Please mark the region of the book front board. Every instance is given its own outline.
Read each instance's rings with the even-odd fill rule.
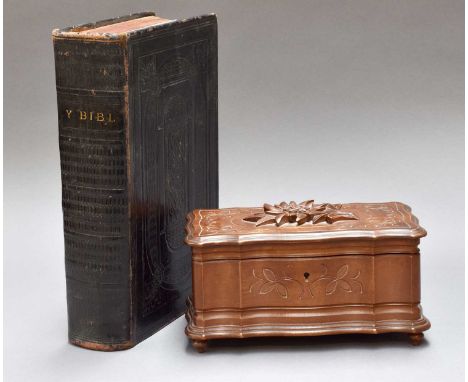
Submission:
[[[186,214],[196,208],[218,205],[217,102],[217,46],[216,19],[213,15],[170,26],[165,30],[159,29],[157,33],[137,36],[129,39],[129,119],[130,173],[133,179],[131,194],[131,215],[135,222],[131,233],[133,249],[137,253],[135,266],[137,285],[135,291],[139,297],[136,307],[137,337],[145,337],[146,333],[169,322],[184,311],[186,298],[191,293],[191,265],[190,248],[184,244],[184,227]]]

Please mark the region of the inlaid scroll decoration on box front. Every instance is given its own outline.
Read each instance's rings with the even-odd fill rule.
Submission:
[[[290,295],[289,291],[296,289],[299,293],[299,299],[303,299],[307,296],[314,297],[314,291],[323,289],[326,296],[332,295],[340,291],[347,293],[355,293],[363,294],[363,286],[359,278],[361,274],[360,269],[353,275],[350,274],[350,268],[348,264],[341,266],[337,271],[335,275],[330,275],[326,265],[321,264],[321,271],[319,276],[315,278],[310,279],[310,273],[305,272],[302,280],[298,280],[284,273],[275,273],[271,268],[263,268],[260,273],[252,269],[253,282],[249,288],[249,292],[254,294],[265,295],[273,292],[273,293],[286,300]]]

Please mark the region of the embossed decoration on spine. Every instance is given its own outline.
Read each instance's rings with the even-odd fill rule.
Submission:
[[[307,296],[307,291],[310,297],[314,297],[313,289],[319,290],[323,288],[323,292],[326,296],[332,295],[340,291],[348,293],[356,292],[363,295],[363,287],[362,282],[358,280],[362,272],[358,271],[353,275],[349,275],[349,265],[345,264],[339,268],[334,276],[329,275],[327,266],[321,263],[321,274],[314,279],[310,280],[310,274],[306,271],[302,282],[288,275],[284,271],[281,273],[275,273],[271,268],[263,268],[260,276],[252,268],[252,275],[254,279],[249,288],[249,293],[256,293],[260,295],[265,295],[273,292],[280,297],[284,299],[288,298],[290,294],[288,288],[295,288],[299,291],[298,298],[301,300]]]
[[[357,216],[350,212],[342,211],[340,204],[332,204],[328,203],[318,204],[314,204],[314,200],[307,200],[298,204],[292,200],[290,203],[283,202],[273,205],[266,203],[264,205],[264,211],[244,218],[245,221],[254,222],[259,226],[269,224],[274,224],[279,227],[285,224],[290,223],[301,225],[307,222],[311,222],[315,224],[322,222],[326,222],[330,224],[342,220],[358,220]]]

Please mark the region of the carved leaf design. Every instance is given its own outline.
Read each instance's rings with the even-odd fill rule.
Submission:
[[[341,280],[339,280],[339,284],[341,288],[347,292],[352,292],[352,289],[350,285],[347,281]]]
[[[276,284],[273,282],[268,282],[264,284],[263,284],[261,288],[260,289],[259,293],[261,294],[265,294],[269,293],[275,289]]]
[[[314,225],[315,224],[319,223],[323,221],[326,221],[327,217],[327,215],[325,214],[317,214],[319,215],[315,215],[312,219]]]
[[[328,203],[325,203],[315,206],[315,210],[320,212],[325,210],[328,205]]]
[[[327,222],[331,224],[332,223],[341,220],[354,220],[356,219],[355,215],[349,212],[339,211],[333,211],[327,215]]]
[[[273,223],[275,222],[275,216],[273,215],[265,215],[257,221],[256,225],[259,226],[266,224]]]
[[[262,283],[262,280],[258,280],[252,284],[251,285],[249,288],[249,292],[252,292],[257,286],[258,285]]]
[[[275,220],[277,225],[280,225],[281,224],[281,220],[285,217],[285,214],[283,213],[276,215]]]
[[[264,216],[264,213],[258,213],[254,214],[243,219],[246,221],[255,222],[256,222]]]
[[[282,215],[278,215],[275,220],[277,225],[280,226],[288,222],[288,216],[285,214],[280,214]]]
[[[276,214],[283,213],[283,209],[281,208],[276,207],[271,205],[267,203],[264,204],[264,209],[267,213],[272,214]]]
[[[337,279],[339,280],[343,278],[347,275],[349,268],[349,266],[347,265],[343,265],[342,268],[341,266],[337,272],[336,280]]]
[[[286,287],[280,283],[276,283],[276,290],[281,297],[285,299],[288,297],[288,293]]]
[[[327,284],[326,289],[325,291],[327,295],[333,294],[336,290],[337,289],[338,281],[336,280],[332,280],[331,282]]]
[[[321,211],[330,210],[336,210],[341,208],[341,204],[337,204],[323,203],[318,207]]]
[[[321,271],[321,275],[323,276],[327,274],[328,270],[326,266],[324,264],[320,264]]]
[[[309,215],[306,213],[302,212],[298,212],[296,216],[296,221],[302,220],[303,219],[307,217]]]
[[[264,269],[263,270],[263,274],[266,280],[273,282],[277,281],[276,275],[274,273],[271,269],[266,268]]]
[[[296,222],[300,225],[306,222],[308,218],[308,215],[305,213],[298,213],[296,217]]]
[[[302,202],[298,205],[301,207],[308,209],[312,207],[314,202],[314,200],[307,200]]]

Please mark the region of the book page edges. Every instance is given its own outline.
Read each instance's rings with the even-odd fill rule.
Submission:
[[[163,18],[156,16],[154,12],[144,12],[100,21],[93,23],[89,23],[62,29],[54,29],[51,35],[55,38],[74,38],[94,40],[106,39],[105,40],[121,39],[132,33],[146,29],[152,29],[157,26],[177,21]]]

